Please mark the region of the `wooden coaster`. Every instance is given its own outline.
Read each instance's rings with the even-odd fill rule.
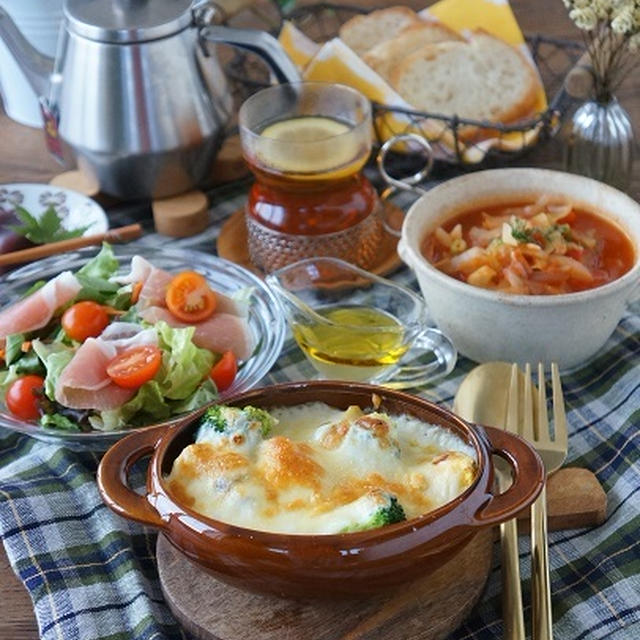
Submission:
[[[225,138],[221,148],[217,154],[211,171],[210,178],[212,184],[223,184],[250,176],[250,172],[242,154],[239,135],[233,135]]]
[[[55,176],[50,180],[49,184],[62,188],[70,189],[83,194],[89,197],[94,197],[98,195],[100,191],[100,187],[98,183],[94,178],[79,170],[74,170],[62,173]]]
[[[557,530],[597,526],[603,523],[606,518],[606,511],[607,499],[604,491],[595,475],[587,469],[572,467],[559,469],[547,479],[547,496],[548,530]],[[519,531],[526,532],[530,529],[530,509],[528,508],[518,516]]]
[[[442,640],[459,626],[480,597],[491,567],[493,530],[488,528],[480,531],[457,556],[428,577],[402,586],[387,594],[357,599],[321,600],[292,600],[245,592],[224,584],[200,569],[172,546],[163,535],[158,535],[157,556],[159,575],[165,599],[178,621],[198,640],[384,640]]]
[[[156,231],[164,235],[175,237],[188,237],[201,232],[209,225],[208,202],[206,195],[202,191],[194,190],[176,196],[152,201],[152,209]]]
[[[248,269],[259,275],[264,275],[261,269],[252,264],[249,255],[247,233],[244,208],[233,213],[224,224],[220,231],[217,241],[217,252],[220,257],[227,259]],[[367,270],[378,275],[385,275],[391,273],[403,264],[396,251],[398,238],[384,229],[376,263]],[[386,223],[393,229],[400,230],[405,213],[397,206],[387,201],[382,201]]]

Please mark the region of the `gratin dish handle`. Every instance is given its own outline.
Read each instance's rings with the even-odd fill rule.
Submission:
[[[475,524],[482,526],[497,524],[508,520],[512,518],[525,508],[532,504],[542,489],[545,479],[545,472],[541,458],[532,446],[516,435],[492,427],[482,426],[477,431],[485,431],[491,453],[504,459],[510,466],[512,470],[513,481],[511,485],[505,492],[498,495],[492,495],[491,499],[474,516]]]
[[[166,425],[154,427],[135,431],[115,443],[104,455],[98,467],[97,474],[97,482],[99,491],[105,503],[120,516],[159,528],[163,527],[164,523],[159,514],[147,500],[145,496],[137,493],[128,485],[128,473],[135,462],[147,455],[152,454],[160,437],[166,430]]]

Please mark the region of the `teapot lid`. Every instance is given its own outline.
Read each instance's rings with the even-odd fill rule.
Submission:
[[[64,14],[67,19],[70,31],[92,40],[116,43],[135,43],[165,37],[181,30],[190,25],[192,20],[191,11],[192,0],[66,0],[64,4]]]

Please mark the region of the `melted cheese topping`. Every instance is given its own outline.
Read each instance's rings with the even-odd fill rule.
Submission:
[[[440,426],[424,423],[408,415],[390,416],[375,412],[366,414],[356,406],[344,412],[322,403],[310,403],[292,407],[274,408],[270,412],[277,422],[268,438],[240,438],[201,427],[195,443],[186,447],[175,461],[167,481],[173,494],[188,506],[209,517],[252,529],[288,533],[333,533],[351,530],[370,520],[371,514],[388,503],[390,495],[396,499],[409,519],[433,510],[460,495],[477,476],[474,450],[452,432]]]

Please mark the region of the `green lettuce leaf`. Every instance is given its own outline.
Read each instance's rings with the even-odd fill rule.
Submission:
[[[134,397],[120,408],[101,412],[99,416],[91,417],[90,421],[94,428],[105,431],[110,431],[148,423],[153,420],[161,421],[173,416],[195,410],[217,399],[217,391],[211,379],[206,379],[189,397],[180,401],[167,401],[163,395],[160,386],[155,379],[142,385]]]
[[[44,373],[42,365],[37,355],[32,350],[28,354],[24,354],[6,369],[0,370],[0,401],[3,401],[7,390],[11,383],[23,375],[30,374],[37,374],[41,375]]]
[[[62,414],[56,413],[51,414],[45,414],[40,417],[40,424],[44,427],[55,428],[60,430],[71,431],[78,431],[80,430],[77,424]]]
[[[122,310],[127,309],[131,303],[132,284],[122,286],[110,279],[118,272],[119,264],[109,243],[103,243],[101,251],[74,274],[83,287],[75,299],[80,300],[90,300]]]
[[[46,373],[44,389],[46,395],[50,400],[55,400],[55,387],[58,379],[62,371],[73,357],[75,350],[60,342],[46,343],[39,340],[34,340],[32,344],[33,349],[46,368]]]
[[[111,246],[107,243],[103,243],[102,247],[99,253],[85,264],[82,268],[77,271],[76,276],[84,276],[88,278],[107,279],[114,275],[117,271],[119,267],[118,259],[116,259]]]
[[[163,352],[163,360],[160,370],[155,378],[159,383],[164,396],[171,400],[184,400],[190,396],[207,376],[214,362],[214,356],[210,351],[196,347],[192,340],[195,331],[195,327],[173,328],[164,322],[158,322],[155,327],[159,337],[159,345]]]
[[[108,431],[120,429],[131,425],[132,419],[136,416],[136,423],[149,422],[151,418],[161,420],[168,418],[171,414],[171,410],[164,397],[157,381],[151,380],[141,386],[135,396],[119,408],[100,412],[100,422],[91,419],[92,426],[101,430]]]
[[[6,338],[5,345],[5,352],[4,359],[7,365],[11,365],[22,356],[22,345],[25,339],[24,334],[20,333],[8,335]]]
[[[171,403],[171,409],[172,415],[189,412],[200,408],[206,404],[214,401],[219,396],[215,385],[210,378],[206,378],[204,382],[188,397],[181,401],[175,401]]]
[[[12,365],[7,369],[0,371],[0,400],[4,401],[4,397],[8,388],[20,375],[16,370],[16,365]]]
[[[159,340],[159,346],[163,351],[163,360],[160,368],[154,379],[142,385],[134,397],[119,408],[103,412],[91,419],[91,424],[98,429],[108,431],[147,423],[153,420],[160,421],[181,413],[196,409],[214,400],[217,396],[216,388],[208,376],[215,357],[210,351],[196,347],[191,340],[196,329],[192,327],[180,328],[173,328],[162,321],[155,325]]]
[[[14,366],[17,373],[22,375],[27,374],[36,374],[43,375],[45,374],[45,370],[39,358],[35,352],[32,350],[25,354],[15,362]]]

